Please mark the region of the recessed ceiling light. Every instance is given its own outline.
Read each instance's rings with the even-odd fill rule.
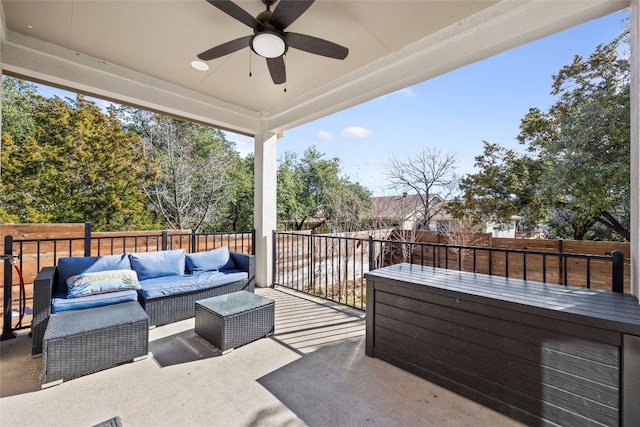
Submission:
[[[209,67],[206,63],[199,61],[195,60],[191,62],[191,66],[195,69],[201,71],[206,71],[210,68]]]

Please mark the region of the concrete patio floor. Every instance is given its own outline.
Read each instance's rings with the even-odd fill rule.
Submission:
[[[150,356],[143,360],[126,364],[40,390],[41,357],[30,357],[31,340],[25,332],[15,339],[2,342],[0,348],[0,426],[91,426],[119,415],[124,426],[414,426],[516,426],[517,422],[383,361],[365,356],[365,314],[279,288],[255,290],[260,294],[276,301],[275,335],[238,348],[224,355],[193,332],[194,320],[190,319],[150,330]]]

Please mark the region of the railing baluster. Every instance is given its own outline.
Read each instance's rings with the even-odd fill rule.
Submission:
[[[508,278],[509,276],[509,252],[507,249],[505,252],[505,277]]]
[[[445,269],[448,269],[449,249],[448,245],[445,245]]]
[[[477,259],[476,261],[477,255],[477,251],[475,247],[473,250],[473,272],[476,273],[477,271],[476,266],[477,268]]]

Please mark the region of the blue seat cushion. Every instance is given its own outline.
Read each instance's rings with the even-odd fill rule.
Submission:
[[[249,273],[236,270],[225,270],[223,271],[209,271],[197,272],[180,276],[166,276],[143,280],[140,281],[142,289],[138,291],[141,297],[146,300],[173,295],[199,291],[204,290],[247,279]]]
[[[185,262],[186,252],[183,248],[176,250],[171,250],[142,253],[133,253],[129,254],[132,269],[136,271],[139,281],[159,277],[168,276],[183,275],[185,271]]]
[[[79,298],[67,298],[67,290],[61,291],[59,289],[52,299],[52,313],[56,313],[66,311],[84,309],[103,306],[125,302],[134,301],[138,301],[138,294],[136,290],[128,290],[90,295]]]
[[[67,293],[67,279],[71,276],[78,275],[83,273],[96,272],[108,270],[127,270],[131,269],[130,261],[125,253],[120,255],[112,255],[85,257],[64,257],[59,259],[57,267],[59,276],[58,285],[58,290]]]
[[[231,258],[229,248],[225,246],[207,251],[190,253],[186,255],[186,266],[189,272],[204,271],[210,271],[219,270],[234,269],[235,266]]]

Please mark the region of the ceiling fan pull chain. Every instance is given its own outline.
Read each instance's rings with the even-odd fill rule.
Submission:
[[[286,55],[283,55],[283,59],[285,70],[285,76],[286,74]],[[286,94],[287,90],[287,82],[285,78],[284,87],[284,91]]]
[[[252,56],[251,49],[249,49],[249,77],[252,77]]]

